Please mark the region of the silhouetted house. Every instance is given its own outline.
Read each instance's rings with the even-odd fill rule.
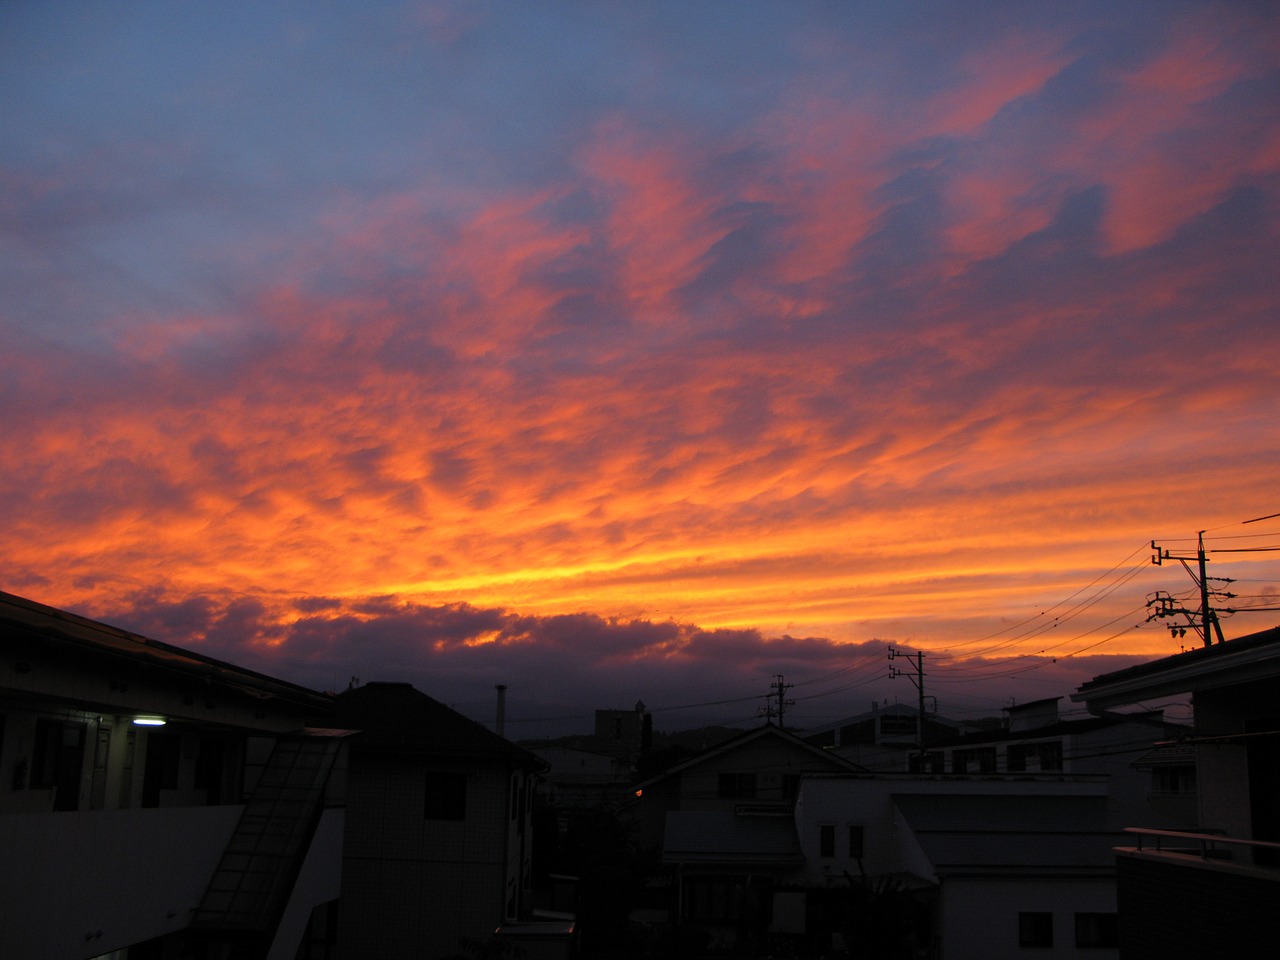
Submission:
[[[641,701],[629,710],[595,710],[594,731],[591,735],[565,737],[552,741],[530,743],[526,746],[546,764],[547,768],[539,778],[538,797],[563,820],[585,810],[607,803],[614,803],[626,797],[636,777],[638,763],[649,748],[652,736],[651,716]]]
[[[1187,831],[1136,830],[1117,854],[1121,953],[1124,960],[1272,956],[1280,939],[1280,825],[1280,627],[1186,652],[1094,678],[1071,697],[1099,713],[1190,693],[1194,710],[1194,732],[1175,746],[1194,749],[1199,826]]]
[[[610,753],[634,764],[648,748],[652,737],[652,719],[642,700],[637,702],[630,710],[600,709],[595,711],[595,727],[594,740]]]
[[[1185,753],[1157,750],[1154,744],[1177,737],[1189,729],[1184,726],[1165,722],[1160,711],[1061,719],[1059,708],[1060,696],[1003,708],[1007,719],[1002,727],[935,742],[932,747],[939,771],[956,774],[1033,773],[1104,774],[1108,777],[1108,800],[1116,816],[1173,827],[1194,823],[1194,775],[1187,765]]]
[[[1026,956],[1115,958],[1115,872],[1112,848],[1123,831],[1109,807],[1106,777],[1055,774],[989,775],[929,775],[900,773],[805,777],[801,785],[794,818],[805,863],[806,902],[789,912],[808,923],[804,931],[817,949],[848,948],[856,957],[860,938],[894,937],[901,955],[960,960],[993,960]]]
[[[37,960],[181,956],[298,958],[431,957],[458,950],[460,938],[483,939],[524,908],[528,885],[527,818],[535,758],[404,685],[371,685],[336,698],[13,596],[0,593],[0,848],[5,854],[0,905],[0,956]]]
[[[876,702],[868,712],[804,731],[800,735],[808,742],[822,747],[866,769],[890,772],[906,770],[919,761],[919,753],[921,716],[917,707],[906,704]],[[962,732],[962,724],[926,711],[923,719],[926,748],[939,741],[952,739]]]
[[[802,777],[811,773],[852,772],[860,768],[776,726],[763,726],[724,742],[635,786],[636,800],[630,811],[638,823],[640,845],[657,851],[665,870],[660,891],[666,894],[665,910],[647,916],[662,916],[669,925],[696,924],[717,941],[728,942],[765,935],[775,928],[775,903],[790,907],[794,899],[786,895],[803,880],[804,859],[794,822],[794,808]]]
[[[343,844],[340,954],[385,958],[434,957],[458,951],[462,940],[483,938],[499,923],[526,919],[530,910],[532,847],[530,824],[534,774],[544,766],[535,756],[406,684],[377,682],[337,695],[331,717],[341,728],[358,731],[350,737],[346,798],[346,830]]]
[[[527,748],[548,766],[545,774],[539,778],[537,791],[546,806],[560,816],[571,817],[574,813],[609,803],[615,803],[626,798],[635,779],[634,764],[613,754],[601,752],[583,747],[553,744],[549,745],[531,745]]]

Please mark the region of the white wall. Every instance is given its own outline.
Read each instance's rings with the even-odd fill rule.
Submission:
[[[341,890],[342,849],[345,810],[331,807],[323,812],[276,932],[266,960],[292,960],[296,955],[312,911],[317,906],[339,898]]]
[[[1078,949],[1075,945],[1075,912],[1116,913],[1115,883],[1107,881],[1060,878],[1029,883],[1024,880],[951,878],[946,881],[943,891],[942,927],[941,931],[945,960],[1029,960],[1116,960],[1118,950],[1100,948]],[[1025,911],[1053,913],[1053,946],[1049,948],[1020,948],[1018,914]]]
[[[916,840],[891,801],[892,794],[1022,796],[1106,796],[1107,784],[1105,777],[1045,777],[1040,779],[999,777],[916,776],[903,774],[874,777],[805,777],[795,808],[796,829],[806,861],[806,882],[821,885],[827,877],[842,877],[845,870],[857,876],[858,864],[846,856],[846,827],[852,823],[865,826],[863,866],[869,876],[908,872],[929,880],[936,879]],[[822,824],[837,825],[836,859],[819,858],[818,827]]]
[[[29,960],[81,960],[187,927],[244,807],[236,805],[210,807],[19,814],[0,817],[0,849],[6,853],[0,880],[0,938],[4,956]]]

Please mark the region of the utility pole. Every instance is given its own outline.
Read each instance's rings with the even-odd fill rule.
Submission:
[[[771,723],[773,716],[777,716],[779,729],[784,727],[785,708],[790,705],[794,705],[794,700],[786,699],[785,694],[793,685],[785,683],[783,675],[777,674],[771,688],[771,692],[767,698],[766,705],[760,712],[766,719],[766,723]],[[776,697],[776,709],[773,703]]]
[[[913,682],[918,692],[918,731],[917,742],[923,768],[924,763],[925,749],[925,703],[923,659],[924,653],[918,650],[915,655],[914,673],[893,667],[890,668],[890,678],[905,676]],[[911,664],[911,655],[903,651],[899,651],[891,646],[888,651],[888,659],[893,660],[899,657],[905,657]]]
[[[1169,595],[1157,592],[1154,600],[1149,600],[1147,606],[1157,605],[1156,611],[1147,620],[1183,613],[1187,617],[1190,624],[1198,633],[1204,646],[1210,646],[1213,641],[1210,632],[1211,628],[1218,643],[1224,642],[1224,636],[1216,613],[1210,604],[1210,592],[1206,568],[1207,560],[1203,536],[1205,531],[1200,530],[1197,539],[1197,548],[1195,556],[1172,555],[1167,548],[1161,549],[1153,539],[1151,543],[1153,552],[1152,563],[1161,566],[1164,560],[1178,560],[1197,585],[1200,596],[1200,605],[1198,613],[1198,625],[1191,612],[1174,605]],[[1192,561],[1197,563],[1198,573],[1193,571],[1190,565]],[[1233,582],[1227,578],[1212,578],[1227,583]],[[1171,627],[1172,632],[1178,629]]]

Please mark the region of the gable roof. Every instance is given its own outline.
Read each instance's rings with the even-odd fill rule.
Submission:
[[[748,745],[767,739],[776,739],[783,742],[813,762],[813,772],[844,772],[865,773],[864,768],[829,751],[811,744],[794,734],[773,725],[766,725],[745,732],[741,735],[722,742],[636,785],[639,790],[705,763],[715,758],[724,756]]]
[[[397,682],[371,682],[335,696],[333,715],[328,721],[360,731],[359,742],[363,745],[390,752],[500,760],[533,769],[542,769],[547,765],[537,756],[419,691],[410,684]]]

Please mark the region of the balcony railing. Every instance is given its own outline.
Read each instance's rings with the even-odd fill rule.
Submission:
[[[1129,827],[1123,832],[1136,836],[1137,840],[1136,852],[1147,852],[1177,854],[1217,862],[1235,860],[1235,848],[1241,848],[1255,863],[1266,864],[1280,863],[1280,843],[1239,838],[1216,834],[1133,827]]]

